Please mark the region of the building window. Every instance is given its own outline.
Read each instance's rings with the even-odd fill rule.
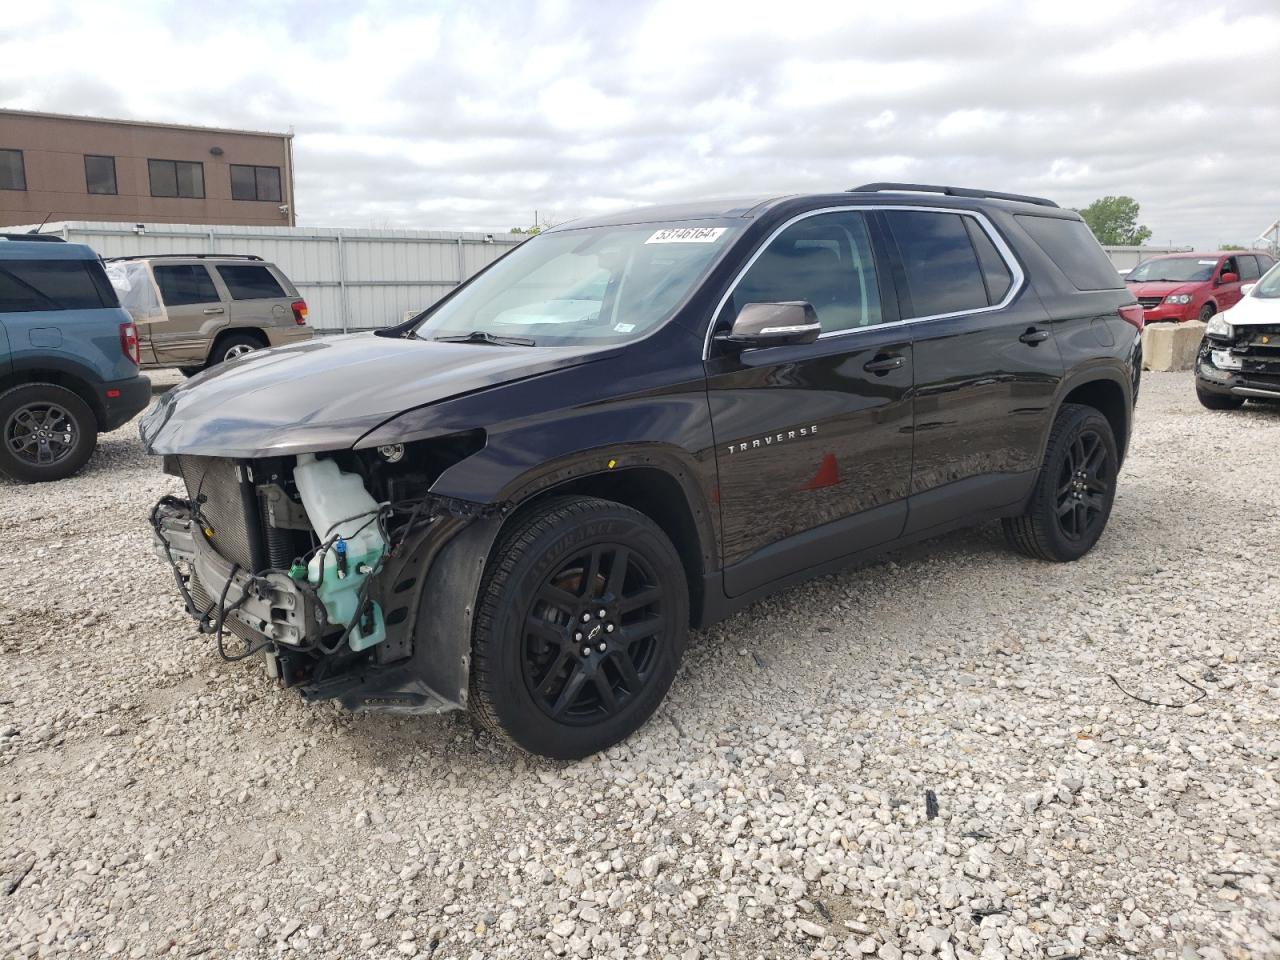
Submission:
[[[111,156],[87,155],[84,157],[87,193],[94,194],[114,195],[118,193],[117,186],[115,163],[115,158]]]
[[[14,149],[0,149],[0,189],[17,190],[27,190],[22,151]]]
[[[203,165],[199,162],[148,159],[151,193],[152,197],[172,197],[201,199],[205,197]]]
[[[230,168],[233,199],[241,200],[278,202],[282,201],[280,167],[232,164]]]

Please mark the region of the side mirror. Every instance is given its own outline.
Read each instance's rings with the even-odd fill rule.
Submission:
[[[1255,287],[1257,283],[1249,283],[1241,285],[1241,292],[1242,296],[1248,296]]]
[[[814,306],[805,301],[773,303],[748,303],[740,310],[729,332],[717,335],[716,341],[752,348],[813,343],[822,331]]]
[[[1230,272],[1224,272],[1220,277],[1219,284],[1230,284],[1238,281],[1238,274]]]

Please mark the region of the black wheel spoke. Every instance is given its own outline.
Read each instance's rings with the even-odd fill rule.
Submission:
[[[611,566],[605,588],[605,596],[612,598],[617,598],[621,596],[625,583],[627,567],[630,561],[630,551],[624,547],[620,547],[612,553]]]
[[[580,603],[580,599],[572,594],[548,582],[540,590],[537,597],[553,607],[571,615]]]
[[[595,585],[600,569],[600,564],[603,551],[601,548],[596,548],[591,551],[580,591],[581,597],[590,599],[595,596]]]
[[[620,613],[625,614],[648,606],[659,600],[661,596],[661,589],[655,586],[649,586],[629,596],[624,596],[618,604]]]
[[[634,693],[638,691],[642,681],[628,653],[624,650],[616,652],[611,661],[618,671],[629,693]]]
[[[621,632],[621,642],[628,647],[638,641],[652,636],[662,628],[662,621],[660,617],[654,616],[623,626]]]
[[[555,688],[558,679],[567,661],[571,659],[572,655],[569,651],[561,649],[538,688],[538,693],[544,697],[550,695]]]
[[[574,668],[563,688],[551,708],[550,712],[553,717],[560,717],[573,705],[580,695],[587,678],[586,668],[579,663]]]
[[[536,617],[530,617],[527,622],[528,632],[548,645],[559,646],[567,640],[566,631],[564,627]]]
[[[611,682],[601,664],[593,674],[592,679],[601,703],[609,714],[617,710],[619,703]]]

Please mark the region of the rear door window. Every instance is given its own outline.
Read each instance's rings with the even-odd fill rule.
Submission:
[[[9,260],[0,262],[0,313],[34,312],[115,307],[118,303],[101,267],[96,261],[78,260]]]
[[[234,300],[245,300],[281,298],[287,296],[279,283],[267,267],[259,265],[220,265],[215,267]]]
[[[153,265],[153,273],[166,306],[176,306],[220,301],[220,297],[206,267],[200,264]]]
[[[1251,255],[1239,255],[1237,259],[1240,271],[1239,277],[1243,281],[1256,280],[1260,275],[1258,263],[1257,259]]]
[[[1035,242],[1054,262],[1076,288],[1083,291],[1114,289],[1123,289],[1124,282],[1086,224],[1079,220],[1016,214],[1016,220]]]
[[[967,218],[959,214],[918,211],[887,211],[885,217],[903,262],[911,303],[905,317],[922,317],[955,313],[990,306],[987,287],[978,259],[964,222]]]

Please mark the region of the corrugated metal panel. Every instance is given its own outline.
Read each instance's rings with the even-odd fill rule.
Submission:
[[[172,253],[253,254],[276,264],[288,275],[308,303],[311,324],[321,333],[379,328],[403,321],[406,315],[424,310],[458,284],[526,239],[521,235],[466,232],[155,224],[137,224],[77,221],[46,224],[40,231],[92,246],[103,257]],[[5,228],[16,233],[28,227]]]

